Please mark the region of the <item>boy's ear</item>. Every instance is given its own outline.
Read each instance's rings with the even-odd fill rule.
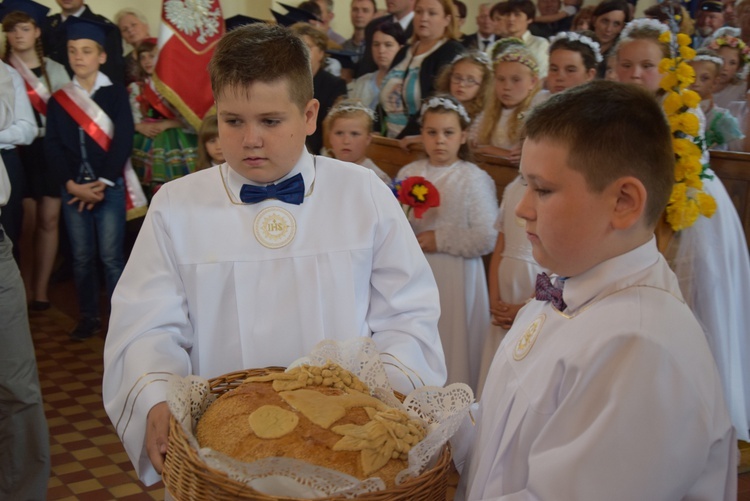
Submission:
[[[306,131],[306,135],[310,135],[315,132],[317,127],[316,124],[317,117],[319,110],[320,104],[318,100],[313,98],[305,105],[304,114],[305,125]]]
[[[101,51],[99,55],[98,60],[99,64],[101,65],[105,64],[107,60],[107,56],[106,52],[102,51]]]
[[[616,200],[612,216],[612,224],[614,229],[623,230],[631,228],[642,220],[646,210],[647,198],[647,190],[640,180],[632,176],[628,176],[615,180],[613,189]]]

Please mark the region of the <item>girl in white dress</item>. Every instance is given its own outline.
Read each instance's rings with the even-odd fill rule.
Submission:
[[[737,437],[745,441],[750,440],[750,344],[747,333],[750,322],[750,268],[746,241],[737,212],[724,186],[709,167],[705,172],[709,177],[703,180],[703,192],[712,196],[716,204],[716,212],[711,218],[699,217],[696,223],[676,233],[664,253],[680,282],[680,288],[687,303],[703,327],[722,380],[725,396]],[[639,84],[659,96],[661,76],[658,69],[658,62],[668,49],[658,38],[666,27],[640,22],[631,29],[625,28],[617,51],[619,81]],[[699,108],[690,110],[699,117],[699,136],[705,134],[705,117]],[[708,155],[704,153],[700,163],[708,163]]]
[[[488,371],[497,350],[520,309],[534,292],[536,276],[545,270],[539,266],[533,258],[531,245],[527,238],[524,220],[515,216],[514,209],[523,195],[524,189],[521,179],[518,177],[504,189],[499,213],[495,225],[498,235],[489,268],[489,292],[491,317],[492,323],[482,353],[478,394],[481,394]],[[550,40],[549,67],[547,81],[551,94],[556,93],[592,80],[596,74],[596,69],[602,60],[598,44],[587,35],[571,32],[561,32]]]
[[[401,181],[412,176],[421,176],[433,184],[439,193],[441,204],[426,211],[421,218],[416,218],[414,212],[409,213],[409,220],[435,276],[440,294],[441,316],[438,326],[448,369],[448,383],[463,382],[477,390],[481,353],[490,323],[488,294],[482,256],[492,251],[497,234],[493,227],[497,206],[495,183],[485,171],[468,161],[467,132],[469,117],[462,105],[450,95],[439,95],[426,100],[421,109],[422,138],[428,158],[411,163],[401,169],[396,178]]]
[[[474,147],[474,152],[508,158],[516,164],[520,159],[521,133],[524,114],[539,102],[536,98],[539,93],[539,69],[535,58],[527,49],[513,45],[497,57],[494,62],[494,87],[490,93]]]
[[[374,118],[374,112],[358,100],[349,99],[342,101],[330,110],[323,123],[324,133],[330,145],[330,152],[335,159],[357,164],[370,169],[384,182],[390,185],[391,181],[390,176],[377,166],[371,159],[366,156],[367,150],[372,138],[372,126]]]

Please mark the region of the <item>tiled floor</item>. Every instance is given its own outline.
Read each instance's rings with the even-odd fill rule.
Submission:
[[[138,480],[119,440],[103,408],[101,396],[103,337],[98,336],[79,344],[69,341],[68,332],[74,327],[75,299],[72,282],[64,282],[54,286],[50,292],[54,307],[44,313],[30,313],[31,329],[35,344],[46,413],[50,429],[52,473],[49,483],[48,499],[92,501],[115,500],[161,500],[165,497],[162,483],[145,488]],[[750,501],[750,472],[739,475],[738,501]],[[750,470],[750,447],[743,454],[746,467]],[[450,480],[454,486],[457,478],[455,474]],[[448,495],[450,500],[455,489],[451,488]]]

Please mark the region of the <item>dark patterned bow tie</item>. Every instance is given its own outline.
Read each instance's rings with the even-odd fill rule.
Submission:
[[[565,311],[566,305],[563,299],[563,293],[562,289],[553,285],[549,277],[546,273],[541,273],[537,275],[535,287],[536,293],[536,299],[542,301],[550,301],[554,307],[561,311]]]
[[[305,189],[303,176],[299,173],[290,178],[277,184],[271,184],[264,187],[245,184],[244,183],[240,191],[240,198],[243,203],[257,203],[267,199],[277,199],[283,202],[298,205],[302,203],[304,199],[304,191]]]

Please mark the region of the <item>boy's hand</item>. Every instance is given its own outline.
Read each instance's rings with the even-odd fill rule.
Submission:
[[[493,324],[501,327],[505,329],[509,329],[516,317],[518,312],[524,305],[523,303],[519,304],[514,304],[506,303],[502,301],[499,301],[491,306],[490,310]]]
[[[435,232],[431,230],[431,231],[422,232],[416,236],[421,248],[424,253],[432,253],[437,252]]]
[[[157,473],[161,474],[167,450],[169,427],[169,421],[171,414],[166,402],[162,402],[153,406],[150,410],[147,417],[147,424],[145,442],[148,456]]]
[[[92,210],[96,203],[101,202],[104,198],[104,193],[107,186],[101,181],[97,180],[89,183],[79,184],[69,180],[66,184],[66,188],[69,194],[73,197],[68,203],[68,205],[78,204],[78,212],[82,212],[84,209],[88,210]]]

